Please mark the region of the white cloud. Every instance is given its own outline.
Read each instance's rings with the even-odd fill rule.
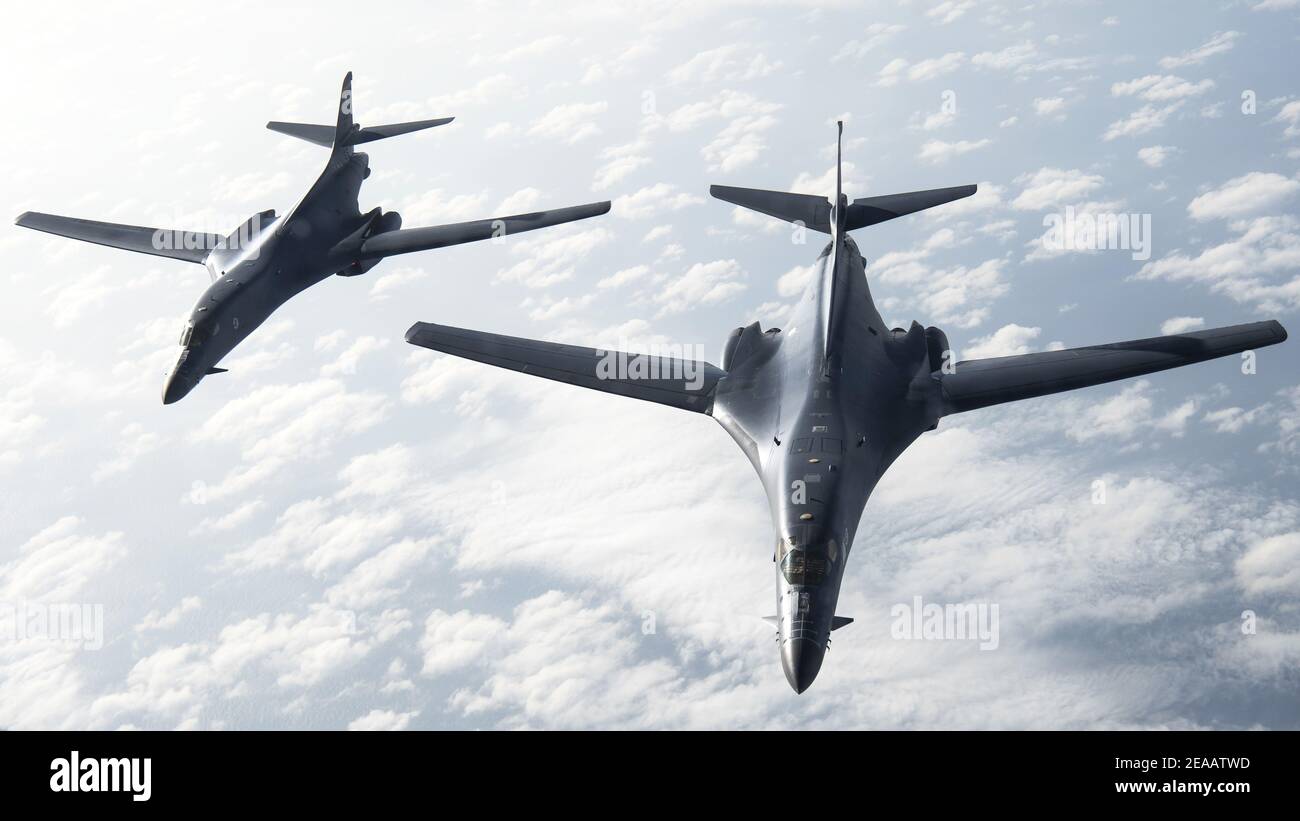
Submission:
[[[917,156],[920,161],[938,164],[945,163],[951,159],[988,146],[992,141],[986,138],[976,141],[969,141],[963,140],[952,142],[937,140],[929,140],[923,144]]]
[[[975,340],[961,352],[964,359],[980,359],[1024,354],[1033,351],[1032,344],[1041,334],[1041,328],[1021,326],[1013,323],[1005,325],[989,335]]]
[[[980,52],[972,57],[972,62],[975,66],[1001,70],[1007,70],[1017,68],[1027,63],[1038,55],[1037,49],[1032,42],[1027,41],[1020,44],[1009,46],[997,52]]]
[[[427,618],[420,644],[423,654],[422,674],[426,676],[441,676],[489,658],[494,644],[501,640],[506,629],[506,623],[492,616],[474,614],[466,610],[450,613],[435,609]]]
[[[1149,102],[1164,102],[1183,99],[1202,94],[1214,87],[1214,81],[1207,79],[1194,83],[1172,75],[1153,75],[1144,76],[1130,81],[1113,83],[1110,90],[1114,96],[1137,96]]]
[[[1249,425],[1262,421],[1267,413],[1271,410],[1271,406],[1267,403],[1249,411],[1237,406],[1228,407],[1213,411],[1209,411],[1204,414],[1203,421],[1214,425],[1216,433],[1238,434]]]
[[[942,0],[926,12],[926,16],[944,25],[954,22],[959,19],[969,10],[975,6],[974,0]]]
[[[804,266],[795,266],[777,279],[776,290],[781,297],[788,298],[801,295],[811,280],[816,267],[814,264]]]
[[[556,139],[571,145],[601,133],[601,129],[597,124],[600,115],[606,112],[608,104],[604,101],[589,103],[572,103],[555,106],[541,117],[533,121],[528,130],[528,134]]]
[[[324,377],[347,376],[355,375],[361,358],[368,355],[382,350],[388,346],[389,341],[371,336],[363,336],[358,338],[333,361],[321,367],[320,374]]]
[[[112,459],[102,463],[95,469],[92,478],[95,482],[101,482],[111,477],[127,472],[142,457],[159,449],[165,440],[163,436],[147,429],[139,423],[131,423],[122,430],[117,445],[117,455]]]
[[[638,140],[632,143],[610,147],[601,152],[601,157],[606,162],[597,169],[592,186],[594,190],[605,190],[621,182],[637,170],[650,164],[651,160],[647,153],[649,146],[645,141]]]
[[[653,299],[660,305],[659,315],[684,312],[699,306],[723,302],[744,291],[747,287],[745,273],[734,258],[694,264],[682,275],[665,283]]]
[[[1100,175],[1086,173],[1077,169],[1066,170],[1052,167],[1044,167],[1035,172],[1017,177],[1016,181],[1024,186],[1011,205],[1018,210],[1036,211],[1048,209],[1054,206],[1081,201],[1105,183]]]
[[[499,271],[496,276],[497,281],[519,283],[531,289],[548,288],[572,278],[576,266],[594,252],[612,241],[615,235],[605,227],[584,227],[584,222],[565,227],[517,237],[510,240],[510,253],[521,260]],[[613,207],[617,214],[618,204]]]
[[[387,299],[408,284],[421,281],[428,277],[428,273],[424,268],[412,267],[402,267],[379,276],[374,282],[370,290],[370,299],[375,300]]]
[[[644,219],[658,216],[690,206],[703,203],[704,199],[697,195],[677,190],[676,186],[666,183],[659,183],[639,189],[632,193],[615,199],[612,205],[612,211],[616,216],[628,219]]]
[[[865,37],[848,41],[831,59],[837,61],[845,59],[860,59],[901,32],[905,30],[905,25],[876,22],[867,26],[865,30]]]
[[[505,73],[500,73],[480,78],[473,86],[451,94],[433,97],[429,101],[430,109],[436,112],[443,112],[437,116],[454,115],[458,109],[487,105],[499,104],[503,101],[512,99],[523,90],[518,82]]]
[[[64,516],[11,551],[14,558],[0,565],[0,601],[15,604],[31,601],[57,603],[78,601],[97,574],[110,567],[125,557],[127,551],[122,532],[110,532],[96,537],[82,534],[83,522],[75,516]]]
[[[617,271],[597,282],[597,287],[601,289],[611,289],[620,287],[627,284],[641,280],[651,273],[648,265],[637,265]]]
[[[1229,180],[1218,188],[1195,197],[1187,206],[1188,213],[1194,219],[1202,221],[1214,219],[1232,219],[1275,209],[1291,199],[1300,189],[1300,181],[1270,172],[1252,172]]]
[[[1235,572],[1239,582],[1246,593],[1251,596],[1285,596],[1293,600],[1300,595],[1300,532],[1292,532],[1267,538],[1251,546],[1235,563]]]
[[[1160,60],[1160,67],[1169,69],[1198,64],[1215,55],[1227,52],[1233,48],[1237,40],[1243,35],[1239,32],[1231,31],[1217,32],[1207,41],[1198,47],[1180,55],[1165,57]]]
[[[1284,133],[1288,137],[1293,137],[1300,136],[1300,100],[1292,100],[1283,105],[1273,120],[1288,123]]]
[[[1173,146],[1156,145],[1140,148],[1137,153],[1139,158],[1143,163],[1152,168],[1157,168],[1162,167],[1169,158],[1178,151]]]
[[[1205,322],[1203,317],[1177,316],[1164,321],[1159,328],[1162,335],[1168,335],[1179,334],[1198,329],[1204,327]]]
[[[135,628],[137,632],[169,629],[176,626],[184,616],[199,609],[203,603],[199,596],[187,596],[175,607],[165,612],[157,610],[151,610]]]
[[[1300,227],[1294,217],[1259,217],[1230,223],[1229,228],[1236,236],[1218,244],[1209,245],[1198,253],[1175,251],[1159,259],[1146,262],[1136,275],[1136,279],[1199,282],[1209,287],[1212,292],[1225,295],[1238,302],[1254,304],[1267,311],[1295,310],[1300,304],[1300,274],[1293,273],[1300,270]],[[1289,274],[1290,279],[1279,279],[1279,275]]]
[[[755,80],[765,77],[780,69],[783,63],[771,60],[747,44],[733,43],[700,52],[687,61],[670,70],[667,75],[669,82],[677,84],[690,82],[707,83],[722,81],[734,82]]]
[[[1054,97],[1050,98],[1035,98],[1034,103],[1035,113],[1041,117],[1046,117],[1050,116],[1057,117],[1061,115],[1067,104],[1065,99],[1061,97]]]
[[[1149,104],[1134,112],[1125,119],[1116,121],[1110,124],[1103,135],[1103,139],[1108,141],[1127,136],[1136,136],[1147,133],[1158,128],[1163,127],[1168,118],[1181,107],[1182,101],[1158,108]]]
[[[915,82],[922,82],[937,78],[957,70],[966,60],[965,52],[948,52],[941,57],[924,59],[913,64],[902,58],[896,58],[885,65],[878,74],[877,85],[884,87],[893,86],[903,79]]]
[[[405,730],[409,725],[411,720],[419,715],[419,711],[403,712],[401,713],[389,710],[375,709],[351,721],[347,726],[348,731],[398,731]]]

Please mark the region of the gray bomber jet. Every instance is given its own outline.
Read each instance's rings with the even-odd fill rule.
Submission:
[[[713,197],[829,234],[831,239],[818,258],[812,278],[784,329],[762,329],[757,322],[734,330],[726,340],[720,366],[666,357],[644,357],[416,322],[408,331],[407,342],[458,356],[575,385],[711,415],[740,445],[764,484],[775,534],[777,615],[766,619],[776,627],[785,677],[796,692],[806,691],[820,670],[832,631],[852,621],[835,613],[846,562],[865,503],[884,472],[909,444],[947,415],[1146,374],[1282,342],[1288,334],[1276,320],[1110,344],[952,363],[946,334],[934,327],[888,328],[873,302],[865,275],[864,259],[848,232],[972,195],[974,185],[848,200],[842,193],[838,169],[835,198],[713,185]]]
[[[193,309],[180,338],[182,350],[162,392],[164,405],[185,397],[205,376],[226,371],[217,364],[291,297],[334,274],[347,277],[366,273],[385,257],[498,237],[605,214],[611,207],[608,201],[552,210],[445,225],[402,230],[400,214],[377,207],[363,214],[357,201],[361,184],[370,174],[368,155],[353,150],[360,144],[447,124],[453,117],[369,127],[355,125],[352,113],[351,72],[345,76],[334,126],[269,121],[268,129],[332,149],[324,170],[302,199],[282,218],[271,209],[254,215],[229,236],[98,222],[27,211],[16,219],[16,225],[98,244],[200,264],[207,268],[211,283]]]

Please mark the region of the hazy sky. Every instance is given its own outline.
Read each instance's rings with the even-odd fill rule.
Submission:
[[[1091,344],[1271,318],[1300,327],[1300,67],[1296,0],[1225,2],[600,3],[467,3],[437,14],[427,4],[162,5],[130,12],[27,4],[9,13],[0,41],[11,104],[0,138],[0,199],[11,218],[28,209],[135,224],[227,232],[259,209],[289,210],[321,170],[326,151],[264,130],[267,119],[331,122],[343,73],[352,69],[360,124],[456,115],[453,125],[367,146],[373,170],[360,205],[401,211],[407,227],[612,199],[610,215],[557,229],[389,260],[362,277],[328,280],[289,303],[180,404],[163,407],[160,395],[184,319],[208,281],[199,267],[6,228],[0,236],[0,628],[45,605],[85,604],[103,615],[102,648],[0,635],[0,726],[28,728],[870,727],[897,728],[1300,727],[1300,355],[1296,340],[1260,351],[1253,375],[1235,357],[1081,392],[947,418],[896,463],[866,506],[839,609],[857,621],[840,631],[815,686],[796,697],[782,675],[767,615],[775,610],[770,527],[762,490],[741,452],[710,419],[451,359],[401,341],[414,320],[608,347],[648,342],[700,345],[715,363],[728,330],[754,320],[781,325],[821,246],[793,243],[787,225],[708,199],[709,183],[830,193],[836,118],[845,119],[846,191],[851,197],[979,182],[978,197],[855,233],[885,320],[939,325],[968,357]],[[927,602],[997,604],[999,644],[893,638],[891,607]],[[1069,209],[1150,218],[1150,250],[1065,251],[1044,246],[1045,219]]]

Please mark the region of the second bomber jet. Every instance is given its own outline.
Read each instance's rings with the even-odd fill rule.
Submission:
[[[499,367],[713,416],[741,447],[760,476],[767,495],[775,540],[777,615],[767,618],[777,629],[782,667],[791,688],[802,694],[819,672],[832,632],[853,620],[835,613],[845,567],[867,499],[888,467],[914,441],[946,415],[1103,383],[1203,361],[1284,341],[1287,333],[1276,320],[1140,340],[952,363],[946,335],[936,327],[889,328],[874,304],[865,275],[864,258],[848,232],[975,194],[973,185],[848,200],[842,193],[838,169],[835,198],[713,185],[712,196],[831,236],[785,329],[761,329],[757,321],[730,333],[719,368],[707,363],[638,355],[630,368],[627,354],[498,335],[420,322],[407,331],[407,342]]]
[[[610,210],[608,201],[546,211],[423,228],[401,229],[401,215],[377,207],[363,215],[358,205],[359,188],[370,172],[368,155],[353,150],[356,145],[450,123],[453,117],[361,128],[352,119],[351,72],[344,79],[335,125],[270,122],[267,128],[332,149],[326,167],[304,197],[282,218],[271,210],[254,215],[229,236],[114,224],[28,211],[15,220],[21,226],[102,245],[202,264],[207,268],[212,282],[192,310],[181,337],[182,352],[164,387],[163,402],[168,405],[184,397],[207,375],[225,371],[217,363],[291,297],[332,275],[353,276],[367,272],[384,257],[493,238],[600,215]]]

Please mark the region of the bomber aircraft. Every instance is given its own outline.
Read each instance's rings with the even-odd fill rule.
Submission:
[[[1072,349],[954,362],[944,332],[934,327],[889,328],[874,305],[865,275],[864,258],[848,232],[975,194],[975,185],[846,200],[837,161],[836,198],[722,186],[710,187],[713,197],[831,235],[785,328],[762,329],[757,322],[730,332],[719,367],[703,362],[635,355],[416,322],[405,337],[412,344],[549,379],[710,415],[733,437],[757,471],[767,495],[774,534],[777,614],[766,619],[776,627],[784,675],[797,694],[806,691],[820,670],[832,632],[853,620],[835,613],[846,563],[866,501],[889,465],[925,431],[934,430],[942,416],[1146,374],[1282,342],[1288,334],[1276,320]]]
[[[370,174],[368,155],[354,150],[360,144],[447,124],[453,117],[368,127],[354,124],[350,71],[344,79],[335,125],[268,122],[269,129],[331,149],[324,171],[298,203],[283,218],[270,209],[255,215],[229,235],[121,225],[27,211],[15,220],[21,226],[98,244],[205,265],[212,281],[193,309],[180,337],[181,353],[163,388],[164,405],[183,399],[205,376],[226,371],[217,364],[290,298],[332,275],[351,277],[368,272],[385,257],[504,236],[604,214],[610,209],[607,201],[539,212],[404,230],[400,214],[377,207],[363,214],[357,201],[361,184]]]

